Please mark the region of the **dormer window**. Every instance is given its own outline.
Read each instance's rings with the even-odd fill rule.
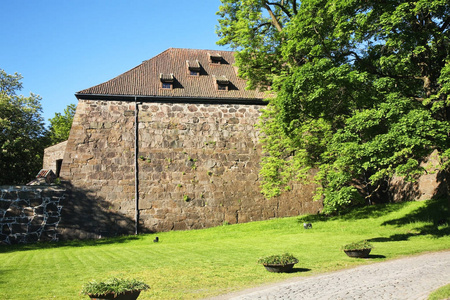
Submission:
[[[166,82],[162,82],[162,88],[165,89],[171,89],[173,88],[173,84],[171,83]]]
[[[222,63],[222,56],[218,53],[213,53],[215,54],[208,53],[208,56],[210,64],[219,65]]]
[[[186,61],[188,74],[192,76],[199,76],[200,74],[200,65],[198,61],[199,60],[191,61],[188,60]]]
[[[164,89],[173,89],[174,77],[172,73],[170,74],[166,74],[160,73],[161,88]]]
[[[229,81],[226,76],[217,76],[213,75],[215,85],[217,90],[220,91],[228,91],[230,82]]]

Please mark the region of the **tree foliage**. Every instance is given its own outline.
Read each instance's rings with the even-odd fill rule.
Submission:
[[[55,117],[50,119],[49,118],[50,124],[50,137],[53,145],[60,142],[65,141],[69,138],[69,136],[72,124],[76,109],[76,104],[69,104],[64,111],[64,114],[59,113],[55,113]]]
[[[446,0],[404,0],[368,1],[284,0],[273,1],[257,0],[222,0],[218,30],[219,44],[229,45],[237,51],[236,59],[240,75],[249,80],[249,88],[263,88],[270,85],[276,96],[271,98],[260,125],[265,136],[262,141],[267,156],[263,158],[261,174],[263,178],[262,191],[268,197],[276,196],[291,180],[307,178],[311,169],[317,170],[313,180],[320,184],[315,197],[323,199],[325,211],[331,212],[360,203],[373,201],[392,176],[397,175],[410,179],[423,172],[419,163],[434,150],[438,150],[444,160],[443,166],[448,169],[450,104],[450,3]]]
[[[0,68],[0,168],[2,171],[0,174],[0,185],[11,184],[25,184],[34,178],[42,166],[42,162],[44,149],[48,144],[47,132],[45,128],[43,119],[41,115],[42,111],[40,102],[41,98],[37,95],[32,94],[28,97],[16,94],[22,87],[20,80],[23,78],[18,74],[10,75]]]

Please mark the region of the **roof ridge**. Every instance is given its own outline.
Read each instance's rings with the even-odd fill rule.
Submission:
[[[167,52],[175,50],[181,50],[196,51],[209,52],[207,51],[214,52],[224,52],[233,53],[236,51],[230,50],[223,50],[205,49],[187,48],[182,48],[172,47],[167,48],[167,49],[148,59],[143,61],[143,62],[151,60],[164,54]]]
[[[210,49],[206,49],[190,48],[183,48],[171,47],[166,50],[166,51],[171,49],[180,50],[185,50],[202,51],[208,51],[225,52],[234,52],[236,51],[230,50],[226,50]]]
[[[153,59],[158,57],[175,48],[170,47],[154,56],[146,60],[142,61],[142,64]]]

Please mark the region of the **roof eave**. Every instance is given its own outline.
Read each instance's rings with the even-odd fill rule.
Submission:
[[[260,98],[244,98],[202,97],[186,97],[166,96],[168,97],[160,96],[127,95],[101,94],[93,94],[75,93],[76,98],[79,100],[99,100],[122,101],[154,102],[169,103],[193,103],[216,104],[236,104],[259,105],[267,105],[268,101]]]

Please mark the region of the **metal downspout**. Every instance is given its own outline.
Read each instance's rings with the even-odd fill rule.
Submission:
[[[139,231],[139,178],[138,157],[138,150],[139,152],[138,143],[138,131],[139,127],[138,120],[138,108],[137,97],[135,97],[135,143],[134,147],[135,149],[135,153],[134,158],[135,156],[135,163],[134,161],[135,167],[135,235],[138,235]]]

